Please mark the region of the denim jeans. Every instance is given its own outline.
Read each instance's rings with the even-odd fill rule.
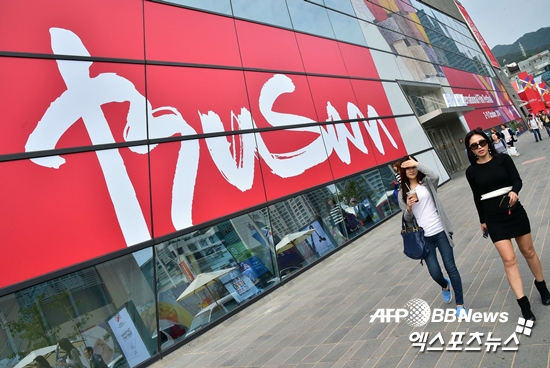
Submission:
[[[550,138],[550,125],[546,125],[544,126]]]
[[[427,267],[432,278],[443,288],[447,288],[447,283],[442,273],[435,249],[439,249],[443,264],[449,277],[453,291],[454,291],[456,304],[460,305],[464,304],[461,278],[455,263],[453,249],[450,244],[444,231],[443,231],[435,235],[425,237],[426,244],[430,251],[425,260]]]
[[[542,140],[541,134],[539,129],[532,129],[533,133],[535,137],[537,143],[539,140],[539,139]],[[538,138],[537,137],[538,134]]]

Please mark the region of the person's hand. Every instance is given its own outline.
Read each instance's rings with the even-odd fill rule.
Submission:
[[[510,198],[509,202],[509,206],[511,207],[516,203],[518,199],[518,195],[514,192],[513,193],[512,191],[508,193],[509,198]]]
[[[486,232],[487,231],[487,227],[486,223],[481,223],[481,229],[482,233]]]
[[[407,197],[407,212],[411,213],[412,211],[412,206],[418,201],[413,195]]]
[[[401,167],[405,169],[408,168],[415,168],[418,166],[418,162],[409,157],[409,160],[407,160],[401,163]]]

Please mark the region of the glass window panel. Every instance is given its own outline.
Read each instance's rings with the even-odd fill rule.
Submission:
[[[331,38],[335,38],[326,9],[320,6],[306,2],[302,0],[287,0],[287,2],[291,16],[292,22],[295,30],[309,33]]]
[[[231,0],[232,2],[233,12],[235,17],[240,17],[287,28],[292,28],[287,6],[285,0]]]
[[[344,212],[346,228],[349,238],[354,238],[364,233],[378,222],[385,217],[383,208],[385,204],[381,203],[387,200],[383,197],[384,193],[383,187],[377,170],[373,170],[367,173],[361,174],[336,183],[339,193],[339,204],[343,208]],[[380,198],[384,200],[379,203]]]
[[[152,249],[147,248],[140,251],[30,287],[0,298],[0,318],[5,321],[3,331],[7,339],[10,353],[16,355],[21,359],[38,349],[42,349],[41,354],[55,367],[56,355],[60,355],[60,359],[66,360],[66,351],[73,348],[63,346],[56,352],[57,343],[65,339],[77,350],[82,366],[87,366],[83,351],[86,346],[93,347],[95,353],[99,354],[107,364],[117,362],[117,367],[134,367],[158,352],[156,307],[153,289],[154,282],[151,265]],[[18,363],[18,359],[5,359],[3,367],[13,367]],[[126,336],[132,336],[131,340]]]
[[[230,219],[162,243],[155,247],[156,254],[157,282],[161,329],[166,329],[175,318],[176,312],[180,331],[167,330],[174,341],[194,333],[274,284],[278,281],[272,232],[267,209],[263,209]],[[214,282],[206,287],[204,283],[209,280]]]
[[[350,15],[355,16],[355,13],[352,6],[350,1],[348,0],[324,0],[326,7],[340,11],[346,13]]]
[[[394,171],[392,167],[392,162],[385,165],[377,168],[378,176],[373,175],[372,181],[376,183],[375,179],[377,178],[380,182],[378,184],[378,193],[380,196],[376,204],[376,209],[380,212],[386,217],[392,214],[400,211],[396,195],[394,194],[396,189],[395,180],[395,176]],[[380,194],[381,187],[382,184],[384,188],[384,193],[387,199],[385,202],[381,193]]]
[[[281,278],[282,279],[330,252],[348,240],[344,210],[338,202],[338,193],[334,185],[329,185],[269,206],[269,213],[272,225],[274,241],[277,253],[277,262]],[[299,232],[309,231],[311,233],[299,239],[302,241],[288,243],[289,236],[297,236]]]
[[[206,10],[229,15],[232,15],[231,9],[230,0],[162,0],[170,3],[177,4],[192,7],[198,9]]]
[[[336,12],[328,10],[329,17],[335,34],[338,40],[348,42],[365,46],[367,46],[366,42],[359,24],[359,21],[355,18]]]

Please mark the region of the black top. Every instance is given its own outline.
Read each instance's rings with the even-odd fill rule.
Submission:
[[[504,187],[512,186],[512,191],[518,194],[522,186],[522,181],[513,161],[510,156],[504,154],[495,156],[489,162],[482,164],[472,164],[466,171],[466,176],[472,190],[475,203],[478,212],[480,223],[485,223],[485,215],[481,199],[481,195],[491,192]]]

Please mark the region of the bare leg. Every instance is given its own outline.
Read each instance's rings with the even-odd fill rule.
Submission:
[[[509,283],[517,299],[523,298],[524,294],[523,287],[516,256],[513,247],[511,240],[504,240],[494,243],[494,244],[502,259],[506,275]],[[540,267],[540,261],[539,264]]]
[[[530,233],[516,238],[516,241],[521,252],[527,262],[530,269],[534,276],[536,281],[540,282],[540,281],[544,280],[541,263],[539,258],[534,248],[531,235]]]

